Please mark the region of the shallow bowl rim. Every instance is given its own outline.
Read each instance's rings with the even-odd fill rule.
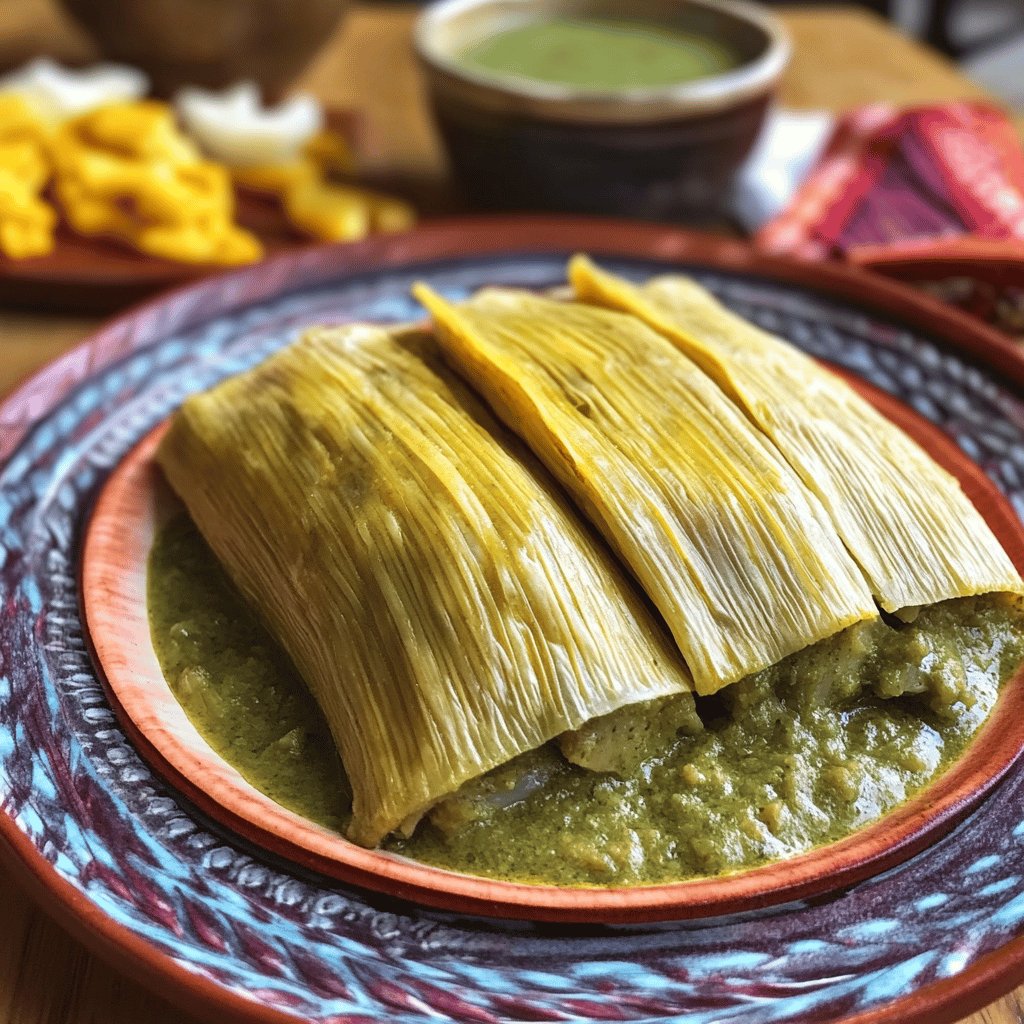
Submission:
[[[995,708],[963,754],[941,775],[904,804],[845,838],[793,857],[725,875],[653,885],[625,887],[565,887],[498,880],[453,872],[381,850],[366,850],[284,808],[259,792],[209,746],[180,708],[155,659],[144,604],[139,609],[139,552],[148,552],[155,526],[155,448],[167,425],[167,419],[138,441],[105,482],[86,524],[80,573],[83,615],[88,643],[119,721],[146,759],[205,812],[261,847],[329,877],[447,911],[562,923],[633,923],[708,917],[750,910],[826,894],[895,866],[946,834],[991,791],[1024,751],[1024,733],[1013,727],[1024,711],[1024,665],[1004,684]],[[1024,527],[989,478],[942,432],[896,400],[846,374],[890,418],[902,416],[901,424],[961,481],[992,526],[1019,568],[1024,568]],[[140,703],[140,695],[159,704]],[[143,592],[146,566],[141,564]]]
[[[790,60],[792,46],[788,32],[776,15],[746,0],[673,0],[676,5],[703,8],[728,15],[763,32],[767,43],[762,54],[728,71],[666,86],[613,90],[569,86],[517,76],[492,75],[465,67],[437,44],[436,34],[443,22],[470,9],[493,4],[496,0],[437,0],[418,15],[413,27],[413,47],[422,67],[450,90],[468,90],[477,102],[470,105],[511,105],[540,119],[616,124],[637,124],[696,118],[721,113],[768,94]],[[549,0],[515,0],[509,7],[530,8]]]

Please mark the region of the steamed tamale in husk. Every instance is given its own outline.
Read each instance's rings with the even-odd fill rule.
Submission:
[[[357,325],[311,333],[254,369],[184,403],[160,448],[160,464],[219,563],[289,656],[323,712],[353,789],[350,838],[458,869],[558,881],[606,882],[610,857],[620,878],[651,881],[747,866],[842,836],[895,806],[965,748],[1022,652],[1020,601],[1021,579],[954,480],[840,380],[787,345],[732,316],[692,283],[676,277],[634,287],[577,260],[570,275],[580,301],[558,301],[515,290],[487,290],[455,305],[420,287],[438,335]],[[161,660],[196,681],[193,645]],[[879,615],[876,602],[910,624]]]
[[[159,463],[218,559],[291,657],[325,714],[353,786],[352,839],[370,846],[466,782],[557,735],[624,705],[686,691],[692,682],[679,656],[611,555],[577,518],[543,468],[495,423],[469,390],[433,358],[422,335],[398,338],[376,327],[356,326],[312,332],[261,365],[185,402],[160,447]]]
[[[583,256],[570,261],[570,279],[578,299],[632,314],[661,334],[713,378],[768,438],[824,505],[830,520],[867,578],[873,594],[885,611],[897,613],[956,597],[1021,589],[1021,579],[993,534],[955,480],[894,424],[885,419],[844,381],[789,344],[725,309],[710,293],[690,279],[675,275],[656,277],[639,286],[601,270]]]
[[[455,306],[422,287],[416,293],[431,312],[447,358],[486,397],[507,425],[516,430],[554,473],[640,581],[671,630],[703,695],[771,666],[788,655],[878,612],[861,572],[849,556],[819,502],[766,439],[707,375],[661,336],[631,316],[511,290],[487,290]]]

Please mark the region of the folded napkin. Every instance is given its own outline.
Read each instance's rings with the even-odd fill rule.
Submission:
[[[1024,152],[1011,121],[993,104],[965,101],[901,110],[886,104],[872,104],[836,118],[818,114],[775,113],[740,178],[733,208],[760,249],[810,259],[839,258],[914,282],[1018,336],[1024,333]]]

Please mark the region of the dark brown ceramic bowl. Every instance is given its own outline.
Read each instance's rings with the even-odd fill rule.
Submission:
[[[422,14],[415,27],[415,47],[426,73],[434,113],[460,184],[471,203],[484,208],[622,214],[649,219],[707,220],[717,214],[733,175],[754,143],[791,47],[777,19],[755,4],[731,0],[593,0],[442,0]],[[479,40],[514,25],[558,16],[619,18],[670,26],[727,43],[741,57],[739,67],[725,73],[667,87],[605,91],[576,88],[517,77],[494,76],[460,66],[457,55]]]
[[[290,85],[328,38],[348,5],[348,0],[62,0],[62,5],[96,43],[103,57],[139,66],[148,73],[158,95],[169,95],[182,86],[194,84],[218,89],[245,79],[256,80],[268,98],[276,98]]]

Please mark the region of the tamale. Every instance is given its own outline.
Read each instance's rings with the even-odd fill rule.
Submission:
[[[518,432],[554,473],[634,573],[669,626],[692,673],[699,693],[710,693],[877,612],[861,572],[847,554],[821,506],[771,446],[706,375],[661,336],[631,316],[515,291],[487,290],[456,306],[420,285],[414,291],[433,316],[446,357],[485,396],[504,421]]]
[[[177,413],[159,450],[159,463],[216,556],[293,660],[322,708],[354,791],[350,839],[370,846],[479,774],[615,708],[688,690],[693,684],[670,640],[600,540],[592,535],[539,463],[492,419],[481,402],[413,336],[401,340],[379,328],[358,325],[312,332],[257,367],[187,401]]]
[[[570,263],[570,279],[579,299],[634,314],[667,338],[717,382],[771,440],[808,487],[819,497],[848,549],[863,570],[880,605],[890,612],[987,592],[1021,590],[1023,583],[1008,556],[955,480],[901,430],[882,416],[844,381],[789,344],[725,309],[708,291],[684,276],[662,276],[639,286],[602,271],[582,256]]]

